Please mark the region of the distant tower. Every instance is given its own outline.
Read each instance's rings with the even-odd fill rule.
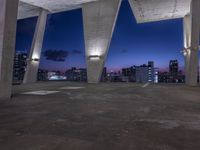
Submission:
[[[14,57],[13,72],[13,81],[22,81],[24,77],[26,65],[27,55],[27,53],[21,52],[16,52]]]
[[[147,66],[146,64],[145,66],[145,64],[140,66],[136,66],[136,82],[146,83],[150,82],[148,83],[154,83],[155,81],[155,74],[154,67],[154,63],[153,61],[149,61]]]
[[[148,64],[148,66],[154,68],[154,62],[153,61],[149,61]]]
[[[179,67],[178,60],[171,60],[169,64],[169,71],[170,75],[177,75],[179,70]]]
[[[148,61],[148,82],[154,83],[155,76],[154,63],[153,61]]]

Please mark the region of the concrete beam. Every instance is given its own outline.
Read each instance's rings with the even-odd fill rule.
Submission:
[[[33,83],[37,81],[37,75],[40,61],[42,45],[43,45],[43,41],[45,30],[47,19],[47,17],[48,11],[44,10],[41,10],[40,17],[39,15],[35,31],[31,48],[27,62],[26,72],[24,78],[23,83],[27,84],[28,83]]]
[[[190,4],[191,0],[128,0],[129,2],[136,19],[137,22],[140,23],[150,22],[157,21],[166,20],[171,19],[182,18],[188,13],[189,13],[190,8]]]
[[[121,0],[103,0],[99,1],[90,3],[84,5],[82,10],[83,10],[84,33],[85,41],[86,52],[87,70],[88,82],[91,83],[98,83],[100,80],[102,73],[105,61],[108,51],[112,36],[119,10],[120,4],[121,4]]]
[[[185,59],[185,64],[186,80],[186,84],[191,86],[195,86],[197,85],[198,69],[198,64],[199,60],[198,56],[199,50],[199,42],[200,24],[200,1],[198,0],[192,0],[191,4],[191,8],[190,14],[186,15],[184,18],[184,41],[185,53],[184,51]]]
[[[18,0],[0,0],[0,99],[5,99],[10,98],[12,89],[12,77],[13,67],[13,63],[15,48],[16,28],[17,19],[18,5]]]
[[[18,19],[23,19],[35,16],[39,16],[40,12],[39,8],[41,8],[49,11],[49,13],[55,13],[67,11],[80,8],[83,4],[95,1],[98,1],[96,0],[57,0],[59,1],[55,0],[20,0],[19,7]]]

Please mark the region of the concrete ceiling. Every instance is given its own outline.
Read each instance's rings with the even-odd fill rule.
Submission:
[[[41,8],[48,10],[50,13],[54,13],[59,12],[70,10],[77,8],[80,8],[82,4],[94,1],[97,1],[95,0],[20,0],[19,6],[18,19],[22,19],[31,17],[36,16],[38,16],[40,9]]]
[[[190,6],[191,0],[129,0],[129,2],[130,4],[136,19],[138,23],[150,22],[155,21],[171,19],[180,18],[184,17],[190,10]]]
[[[190,4],[191,0],[129,0],[132,9],[138,23],[148,22],[155,21],[171,19],[184,17],[189,11],[190,9]],[[60,12],[74,9],[79,8],[85,3],[91,2],[94,1],[98,1],[96,0],[20,0],[19,7],[18,19],[22,19],[31,17],[36,16],[38,16],[41,7],[51,12],[52,13]]]

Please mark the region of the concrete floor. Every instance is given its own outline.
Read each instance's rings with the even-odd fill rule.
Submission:
[[[115,83],[94,85],[83,83],[57,82],[48,82],[22,86],[14,86],[13,99],[0,102],[0,150],[200,150],[200,87],[186,87],[182,85],[151,85],[143,89],[141,84],[129,83]],[[34,91],[36,90],[52,90],[61,92],[42,96],[26,95],[20,94],[27,91]],[[82,89],[73,89],[73,87],[85,87]],[[60,87],[65,87],[62,91]]]

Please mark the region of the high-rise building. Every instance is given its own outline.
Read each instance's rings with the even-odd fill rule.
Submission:
[[[13,73],[13,81],[16,82],[21,82],[23,80],[26,68],[27,53],[21,52],[16,52],[14,58]]]
[[[123,68],[122,71],[122,81],[127,81],[125,82],[133,81],[131,82],[135,81],[136,70],[135,66],[134,66],[127,68]]]
[[[48,71],[47,70],[39,69],[38,68],[38,73],[37,77],[38,81],[44,81],[48,80]]]
[[[179,65],[178,60],[170,60],[169,65],[169,71],[170,75],[177,75],[179,71]]]
[[[137,66],[136,67],[136,82],[141,83],[147,83],[148,82],[148,78],[149,74],[148,76],[149,69],[148,71],[148,66],[144,64],[145,65]]]
[[[153,61],[149,61],[148,64],[148,66],[154,68],[154,62]]]
[[[121,73],[119,72],[115,72],[111,71],[111,72],[107,74],[107,80],[110,82],[121,82],[122,81],[121,77]]]
[[[78,69],[74,67],[70,69],[65,72],[65,75],[68,81],[86,81],[87,79],[87,70],[84,68],[82,68]]]
[[[148,64],[148,82],[150,82],[154,83],[155,81],[155,73],[154,62],[153,61],[149,61]]]
[[[159,82],[170,83],[184,83],[185,81],[185,77],[182,71],[179,70],[179,65],[178,60],[170,60],[169,65],[169,72],[159,72],[158,76],[158,80]]]
[[[149,83],[147,82],[152,83],[154,83],[155,79],[154,63],[153,61],[149,61],[147,66],[146,64],[143,65],[134,67],[136,68],[136,82],[145,83]]]
[[[101,80],[102,82],[106,82],[107,80],[107,68],[105,66],[102,73]]]

